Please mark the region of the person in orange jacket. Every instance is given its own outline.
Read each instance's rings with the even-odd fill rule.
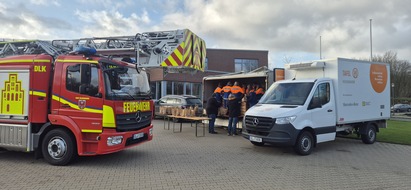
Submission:
[[[258,102],[264,94],[264,90],[258,83],[257,85],[256,90],[255,94],[256,92],[256,96],[257,102]]]
[[[227,85],[222,88],[223,100],[223,104],[224,108],[227,108],[227,105],[228,97],[231,92],[232,83],[230,82],[228,82]]]
[[[243,99],[244,93],[243,89],[242,89],[237,81],[236,81],[232,87],[231,88],[231,92],[236,98],[241,100],[242,97]]]
[[[217,101],[220,105],[221,106],[222,101],[223,97],[222,99],[222,93],[223,91],[221,83],[218,83],[218,85],[216,89],[214,91],[215,97]]]

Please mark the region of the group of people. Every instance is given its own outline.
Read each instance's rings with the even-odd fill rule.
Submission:
[[[208,99],[207,104],[206,111],[210,119],[209,122],[209,133],[214,134],[218,134],[214,129],[216,117],[217,117],[219,108],[222,106],[228,109],[228,115],[229,119],[227,136],[236,136],[236,126],[238,122],[239,118],[241,114],[241,102],[245,95],[247,108],[254,106],[257,103],[264,93],[263,88],[259,84],[247,85],[242,85],[241,87],[237,81],[233,83],[229,82],[223,87],[220,82],[217,87],[214,91],[211,97]]]

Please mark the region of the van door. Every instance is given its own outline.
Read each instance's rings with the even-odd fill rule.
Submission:
[[[331,81],[321,83],[317,86],[313,96],[308,107],[308,111],[311,112],[311,119],[317,138],[317,143],[334,140],[336,133],[336,113],[334,97]]]

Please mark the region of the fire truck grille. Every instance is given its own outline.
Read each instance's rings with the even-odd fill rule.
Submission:
[[[270,118],[266,117],[248,116],[245,117],[245,121],[246,129],[247,133],[262,136],[268,136],[271,129],[272,129],[274,122],[275,124],[275,119]]]
[[[152,114],[151,110],[150,112],[140,112],[142,113],[138,116],[137,117],[136,113],[126,114],[118,114],[116,117],[117,131],[123,132],[124,131],[128,131],[139,130],[144,128],[150,126]]]

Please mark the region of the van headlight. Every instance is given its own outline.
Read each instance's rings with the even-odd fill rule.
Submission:
[[[276,119],[275,123],[278,124],[288,124],[293,122],[296,118],[296,116],[290,116],[288,117],[281,117]]]

